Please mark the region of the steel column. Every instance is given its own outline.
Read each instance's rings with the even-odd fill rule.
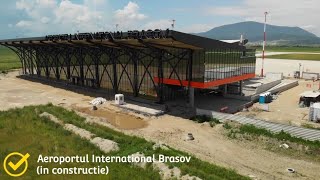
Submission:
[[[163,69],[163,51],[159,50],[157,54],[158,58],[158,75],[159,79],[158,84],[158,95],[159,103],[161,103],[161,105],[164,101],[163,92],[163,80],[164,76]]]
[[[79,57],[80,67],[80,75],[81,85],[84,86],[84,68],[83,70],[84,65],[83,50],[82,48],[79,48],[80,53],[79,54],[80,59]]]
[[[54,56],[56,57],[52,59],[56,62],[55,63],[56,68],[55,66],[56,75],[56,79],[59,80],[60,80],[60,73],[59,69],[60,65],[59,56],[57,55]]]
[[[68,51],[66,51],[66,59],[67,63],[66,61],[67,69],[67,79],[70,80],[71,78],[71,71],[70,67],[71,61],[71,57]]]
[[[95,83],[97,88],[100,88],[100,79],[99,66],[100,66],[99,62],[100,56],[97,51],[93,51],[93,58],[94,58],[93,60],[95,64]]]
[[[134,71],[134,78],[133,82],[134,86],[134,96],[137,97],[138,97],[139,93],[138,86],[138,56],[136,52],[132,51],[131,50],[132,61],[133,59]]]
[[[110,54],[109,57],[110,59],[111,57],[111,61],[113,64],[113,83],[114,93],[117,94],[118,92],[118,84],[117,69],[117,65],[118,59],[117,61],[118,56],[116,55],[117,51],[116,49],[112,49]]]

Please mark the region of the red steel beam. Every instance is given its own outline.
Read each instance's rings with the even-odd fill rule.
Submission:
[[[192,81],[190,82],[190,86],[196,88],[203,89],[211,87],[215,87],[218,86],[232,83],[256,77],[254,73],[250,73],[252,74],[247,74],[223,79],[211,81],[209,82],[198,82]],[[189,85],[189,81],[185,80],[181,81],[181,84],[179,80],[175,79],[173,79],[163,78],[163,84],[175,85],[179,86],[183,86],[188,87]],[[160,78],[156,77],[154,77],[154,81],[157,83],[158,83]]]

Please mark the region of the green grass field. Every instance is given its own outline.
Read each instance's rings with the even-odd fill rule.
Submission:
[[[1,46],[0,47],[0,72],[5,72],[9,70],[14,69],[21,68],[21,64],[19,59],[17,55],[11,50],[5,47]]]
[[[267,58],[278,59],[282,59],[299,60],[307,60],[316,61],[320,61],[320,54],[281,54],[279,55],[272,55],[265,57]]]
[[[88,154],[103,155],[101,151],[86,140],[82,139],[50,121],[45,118],[40,118],[38,115],[43,112],[47,112],[53,114],[65,123],[71,123],[77,126],[90,131],[100,137],[112,140],[119,144],[120,150],[116,152],[112,152],[106,155],[126,156],[138,152],[144,153],[146,155],[159,154],[177,156],[186,156],[186,153],[170,148],[167,150],[160,149],[152,150],[153,143],[141,138],[126,135],[103,126],[85,124],[85,119],[77,115],[73,112],[49,104],[40,106],[30,106],[19,109],[14,109],[7,111],[0,112],[0,157],[1,161],[11,152],[16,151],[30,154],[28,171],[23,175],[23,179],[117,179],[160,179],[159,172],[153,169],[150,163],[145,169],[126,163],[107,163],[110,171],[109,175],[92,176],[78,175],[56,176],[50,175],[38,176],[35,169],[39,164],[35,163],[39,154],[51,156],[82,155]],[[220,167],[200,160],[192,156],[190,163],[174,163],[168,164],[171,168],[174,166],[181,168],[182,174],[187,174],[199,177],[203,179],[250,179],[237,173],[233,170]],[[61,167],[84,167],[103,166],[103,164],[68,164]],[[8,175],[0,167],[0,179],[8,179]],[[58,167],[54,164],[44,164],[49,168]]]
[[[319,52],[320,54],[320,47],[293,47],[277,46],[267,46],[266,49],[266,51],[271,52]],[[262,47],[260,46],[258,47],[251,47],[249,48],[254,48],[258,51],[262,51]]]

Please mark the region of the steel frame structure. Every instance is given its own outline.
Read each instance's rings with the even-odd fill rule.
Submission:
[[[237,44],[230,44],[173,31],[150,30],[141,32],[135,31],[110,33],[106,32],[96,33],[84,33],[72,35],[54,35],[37,38],[6,40],[0,41],[0,44],[9,48],[17,54],[22,64],[23,74],[36,77],[42,77],[51,80],[62,81],[76,85],[102,89],[106,89],[109,94],[125,93],[136,97],[143,96],[147,98],[156,99],[160,102],[171,99],[170,95],[177,94],[177,89],[184,89],[183,87],[191,87],[194,80],[199,81],[199,77],[193,78],[196,76],[195,69],[199,68],[205,63],[197,58],[196,54],[207,48],[220,49],[231,49],[241,52],[247,51],[245,47]],[[164,82],[169,79],[175,79],[178,83],[172,84]],[[200,76],[200,83],[205,81]],[[202,41],[200,44],[198,40]]]

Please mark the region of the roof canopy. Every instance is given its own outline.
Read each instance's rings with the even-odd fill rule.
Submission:
[[[139,31],[117,32],[108,32],[86,33],[80,33],[72,35],[71,34],[49,35],[44,37],[22,38],[18,39],[14,39],[0,40],[0,44],[9,46],[30,45],[51,45],[49,44],[55,45],[62,44],[67,45],[74,46],[83,45],[92,46],[99,45],[118,48],[121,48],[121,46],[125,46],[135,48],[146,48],[150,46],[161,48],[171,48],[194,49],[192,50],[201,49],[229,49],[246,50],[245,46],[240,45],[237,43],[230,43],[189,34],[171,30],[150,30],[146,31]]]

